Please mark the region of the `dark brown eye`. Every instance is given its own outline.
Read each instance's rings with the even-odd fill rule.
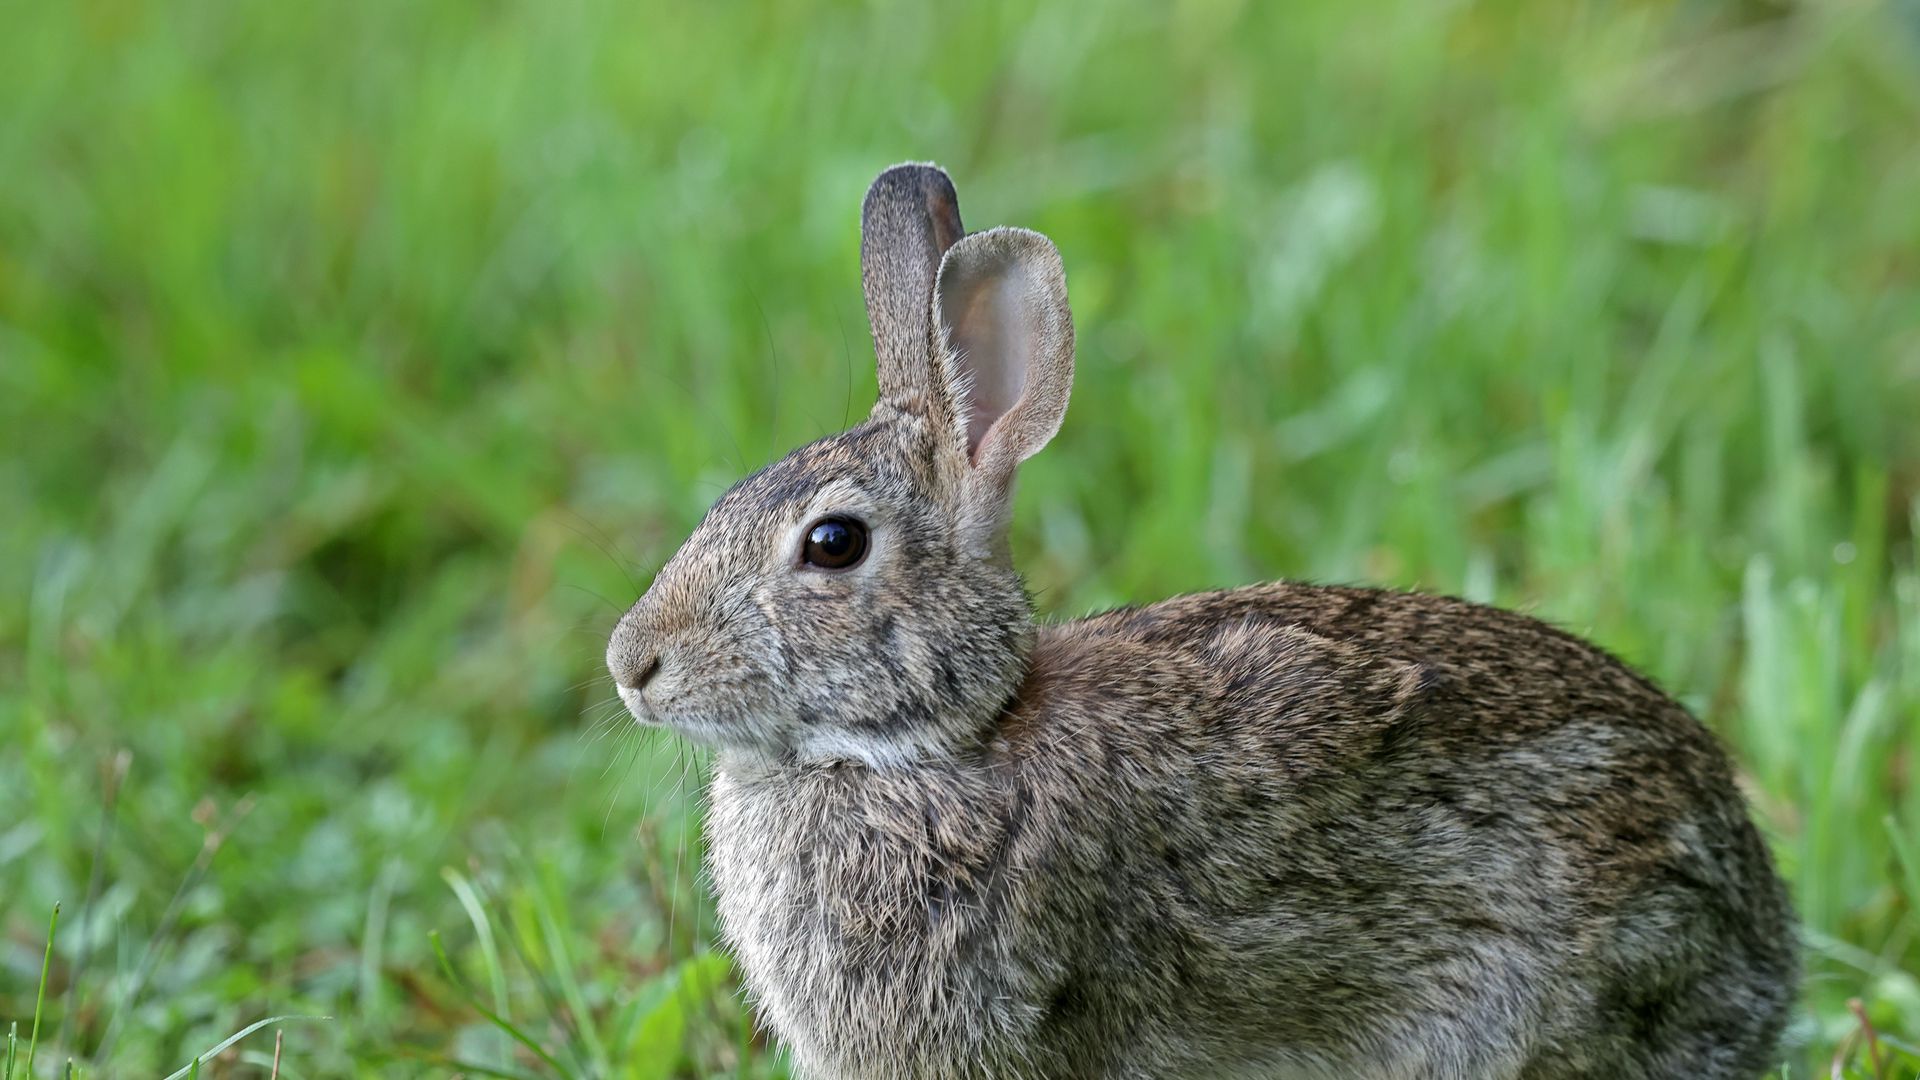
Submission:
[[[804,562],[815,567],[838,570],[852,567],[864,557],[868,544],[868,534],[864,525],[852,519],[835,517],[821,520],[809,528],[803,547],[802,555]]]

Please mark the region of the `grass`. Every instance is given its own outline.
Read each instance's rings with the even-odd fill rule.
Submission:
[[[1423,586],[1524,608],[1596,638],[1661,679],[1731,743],[1806,919],[1811,961],[1787,1076],[1915,1077],[1920,1027],[1920,557],[1920,10],[1911,1],[1694,4],[984,3],[939,16],[917,5],[691,5],[593,0],[246,5],[94,0],[8,7],[0,63],[0,1019],[39,1031],[37,1075],[270,1075],[262,1017],[332,1016],[284,1026],[280,1075],[783,1076],[738,1004],[698,879],[698,761],[622,726],[598,660],[610,624],[717,493],[743,472],[860,414],[873,390],[856,270],[857,199],[880,166],[935,157],[955,172],[969,223],[1040,227],[1066,255],[1080,335],[1080,380],[1065,429],[1024,471],[1013,544],[1048,615],[1279,576]]]

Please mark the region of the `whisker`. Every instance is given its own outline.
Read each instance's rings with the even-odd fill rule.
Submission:
[[[617,554],[614,548],[612,538],[581,515],[571,511],[564,511],[561,517],[562,523],[571,531],[594,546],[619,569],[636,595],[642,591],[627,562]]]
[[[622,744],[626,751],[626,765],[619,780],[609,786],[607,802],[602,824],[601,838],[604,842],[611,821],[611,817],[633,768],[637,763],[641,755],[641,744],[630,736],[622,738]],[[617,760],[618,750],[613,760]],[[603,771],[603,780],[607,774]]]
[[[614,601],[593,589],[571,582],[562,582],[559,587],[582,593],[599,601],[612,610],[623,613],[626,609]],[[636,597],[644,591],[635,583],[633,589]]]
[[[747,289],[761,320],[771,360],[768,384],[769,415],[767,425],[769,444],[766,452],[770,457],[779,446],[778,417],[780,400],[779,383],[780,366],[776,343],[765,308],[752,284],[747,282]]]

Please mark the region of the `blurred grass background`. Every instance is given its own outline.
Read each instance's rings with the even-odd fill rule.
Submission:
[[[922,6],[491,0],[252,5],[193,0],[6,1],[0,17],[0,1020],[30,1021],[51,905],[61,899],[37,1071],[160,1076],[265,1015],[331,1015],[287,1026],[282,1076],[469,1075],[774,1076],[783,1069],[741,1015],[696,877],[698,762],[620,723],[600,661],[605,632],[718,491],[744,472],[863,413],[874,384],[857,274],[857,201],[879,167],[935,158],[954,172],[969,224],[1022,223],[1053,235],[1066,257],[1080,335],[1080,384],[1060,439],[1024,470],[1014,547],[1048,615],[1279,576],[1427,587],[1521,607],[1596,638],[1662,680],[1732,743],[1805,916],[1812,960],[1789,1075],[1876,1076],[1851,998],[1887,1039],[1920,1040],[1920,561],[1920,4],[1841,0],[1734,3],[978,3],[941,14]],[[267,1075],[265,1032],[214,1058],[202,1075]],[[516,1043],[482,1013],[500,1014],[551,1060]]]

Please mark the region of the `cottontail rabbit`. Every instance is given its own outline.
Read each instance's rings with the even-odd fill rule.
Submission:
[[[633,715],[717,748],[706,828],[720,918],[758,1011],[808,1079],[1223,1077],[1526,1080],[1753,1077],[1767,1067],[1795,986],[1796,954],[1790,904],[1714,738],[1676,702],[1599,648],[1524,616],[1433,595],[1276,583],[1178,598],[1062,624],[1037,624],[1005,539],[1014,470],[1060,428],[1072,380],[1073,336],[1061,259],[1044,236],[1011,227],[965,235],[951,183],[937,167],[903,164],[878,177],[863,205],[862,278],[878,356],[879,401],[866,421],[759,471],[725,494],[614,631],[607,662]]]

